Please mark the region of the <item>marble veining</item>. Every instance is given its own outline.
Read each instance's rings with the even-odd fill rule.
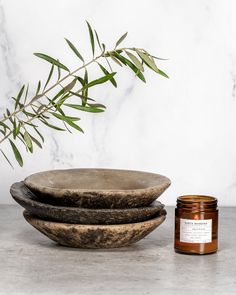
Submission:
[[[44,129],[45,142],[43,150],[35,148],[34,156],[24,154],[24,146],[20,147],[25,157],[25,165],[23,169],[16,165],[13,172],[1,158],[0,175],[1,194],[0,203],[11,203],[9,188],[12,183],[23,179],[28,175],[34,172],[56,168],[91,167],[100,167],[143,170],[167,175],[172,181],[172,186],[161,198],[162,203],[174,205],[177,195],[193,193],[216,195],[222,205],[236,205],[236,184],[236,61],[236,21],[235,16],[236,2],[232,0],[226,2],[218,0],[208,1],[179,0],[150,0],[146,2],[136,1],[135,8],[132,1],[119,0],[119,5],[114,8],[114,2],[107,0],[96,2],[92,1],[62,0],[57,2],[56,13],[50,14],[55,8],[55,1],[0,0],[0,111],[12,104],[9,98],[15,95],[22,84],[28,82],[34,88],[38,80],[47,76],[48,66],[31,54],[36,51],[44,52],[56,57],[61,57],[73,67],[77,66],[77,61],[64,43],[63,38],[67,37],[76,43],[87,60],[90,56],[85,20],[89,20],[99,33],[101,39],[111,48],[124,32],[129,31],[128,38],[123,45],[143,47],[168,60],[159,62],[159,67],[169,74],[170,80],[165,79],[147,71],[145,84],[137,80],[129,70],[113,65],[117,75],[118,89],[109,84],[92,89],[90,94],[108,107],[105,113],[93,115],[81,112],[81,126],[86,133],[61,133]],[[5,148],[11,159],[11,149]]]

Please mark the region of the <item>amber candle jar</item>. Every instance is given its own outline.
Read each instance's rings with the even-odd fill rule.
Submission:
[[[207,254],[216,252],[218,248],[218,216],[217,199],[213,197],[207,196],[189,195],[185,195],[187,196],[182,196],[177,199],[177,206],[175,210],[175,251],[177,252],[189,254]]]

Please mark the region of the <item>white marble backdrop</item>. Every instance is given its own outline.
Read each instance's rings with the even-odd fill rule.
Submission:
[[[0,88],[1,110],[11,103],[10,97],[16,93],[20,85],[27,82],[34,86],[37,80],[46,76],[48,68],[46,64],[32,55],[33,52],[44,52],[61,58],[74,68],[78,62],[67,48],[63,39],[67,37],[78,44],[85,55],[89,56],[89,48],[85,20],[89,21],[96,28],[104,42],[112,46],[122,33],[130,31],[126,44],[143,47],[169,60],[161,63],[161,67],[171,76],[168,80],[147,71],[147,85],[139,81],[126,68],[118,74],[119,88],[114,90],[110,85],[95,88],[94,95],[107,105],[107,112],[98,115],[83,114],[81,123],[86,134],[64,134],[45,129],[46,142],[43,150],[37,149],[33,155],[26,155],[24,168],[11,169],[1,158],[0,175],[0,203],[12,203],[8,190],[12,183],[23,179],[28,175],[37,171],[58,168],[81,167],[106,167],[145,170],[166,175],[172,180],[172,185],[163,195],[160,200],[167,204],[175,204],[176,197],[182,194],[209,194],[218,197],[221,205],[236,205],[236,20],[236,1],[178,0],[117,1],[45,0],[0,0]]]

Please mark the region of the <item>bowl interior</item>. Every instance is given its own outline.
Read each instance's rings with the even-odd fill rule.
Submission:
[[[164,185],[168,185],[170,183],[169,179],[164,176],[157,174],[145,172],[126,170],[100,169],[71,169],[67,170],[56,170],[37,173],[30,176],[25,179],[25,184],[29,187],[35,184],[38,186],[59,189],[68,189],[91,190],[131,190],[144,189],[157,186]]]

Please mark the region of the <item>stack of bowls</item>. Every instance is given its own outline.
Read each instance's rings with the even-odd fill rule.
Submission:
[[[166,212],[163,204],[155,200],[165,191],[170,184],[170,180],[164,176],[157,174],[144,172],[125,170],[103,169],[71,169],[69,170],[56,170],[37,173],[29,176],[24,181],[13,184],[11,188],[11,195],[20,205],[26,209],[23,214],[27,222],[54,241],[65,246],[84,248],[113,248],[127,246],[140,240],[160,225],[166,219]]]

